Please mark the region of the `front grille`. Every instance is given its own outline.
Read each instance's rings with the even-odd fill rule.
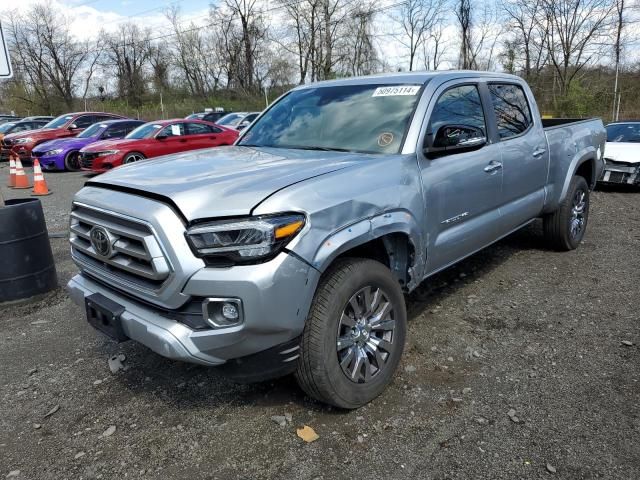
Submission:
[[[2,146],[6,147],[7,148],[11,148],[13,144],[12,140],[7,139],[3,139],[2,142]]]
[[[88,152],[81,152],[79,157],[81,165],[84,168],[92,168],[93,166],[93,160],[98,157],[96,153]]]
[[[70,239],[74,256],[80,261],[109,280],[113,278],[151,290],[158,290],[169,277],[171,269],[153,232],[147,224],[135,221],[129,218],[101,210],[97,210],[81,205],[75,204],[71,214]],[[91,240],[91,232],[94,227],[102,227],[107,233],[111,252],[105,256],[98,253]]]
[[[621,183],[624,181],[625,173],[621,172],[610,171],[609,177],[608,181],[611,182],[617,183]]]

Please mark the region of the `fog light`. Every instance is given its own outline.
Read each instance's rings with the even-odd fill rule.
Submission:
[[[226,319],[231,320],[237,320],[239,316],[239,313],[236,306],[234,304],[228,303],[224,303],[222,307],[222,314]]]
[[[210,325],[215,328],[223,328],[237,325],[243,323],[243,314],[242,303],[240,299],[228,298],[207,298],[203,301],[202,308],[204,320]]]

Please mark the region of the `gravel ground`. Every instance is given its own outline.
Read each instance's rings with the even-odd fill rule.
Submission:
[[[291,378],[255,385],[234,385],[212,369],[169,361],[132,342],[116,345],[86,325],[83,311],[71,303],[61,288],[36,303],[0,307],[0,475],[22,479],[111,479],[134,478],[266,479],[403,478],[440,479],[600,478],[640,479],[640,394],[638,308],[640,297],[640,191],[613,189],[593,193],[589,230],[583,245],[576,252],[556,253],[544,249],[538,224],[533,225],[429,280],[408,298],[409,330],[405,359],[390,388],[372,404],[351,413],[328,408],[306,398]],[[51,232],[65,232],[71,197],[86,179],[82,174],[52,173],[46,177],[53,194],[42,199]],[[65,238],[51,239],[61,286],[75,273]],[[309,445],[296,436],[296,427],[311,426],[320,438]],[[124,369],[114,374],[108,369],[109,356],[125,354]],[[270,417],[286,415],[291,419],[278,424]],[[7,167],[0,167],[2,185],[6,184]],[[1,187],[6,199],[20,195]]]

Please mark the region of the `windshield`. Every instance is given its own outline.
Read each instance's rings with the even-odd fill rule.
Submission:
[[[90,126],[77,136],[79,138],[86,138],[95,137],[99,135],[103,129],[107,127],[107,125],[98,123]]]
[[[186,119],[202,119],[205,115],[206,114],[198,113],[194,113],[192,114],[187,116]]]
[[[73,118],[73,115],[63,115],[58,117],[46,124],[43,128],[58,128],[63,126],[64,125]]]
[[[607,133],[607,142],[625,142],[640,143],[640,122],[636,123],[612,124],[606,127]]]
[[[125,137],[127,139],[140,139],[153,137],[157,131],[161,129],[163,125],[152,123],[148,123],[143,125],[142,125],[134,130]]]
[[[259,118],[242,138],[239,145],[326,150],[353,151],[368,153],[398,153],[420,95],[421,85],[347,85],[303,89],[292,91]]]
[[[11,129],[17,123],[7,123],[0,125],[0,133],[4,133]]]
[[[221,125],[232,126],[238,124],[240,121],[246,114],[242,113],[243,114],[237,113],[231,113],[222,117],[215,122],[219,125]]]

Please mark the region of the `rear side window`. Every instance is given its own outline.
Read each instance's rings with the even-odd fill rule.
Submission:
[[[187,128],[188,134],[192,135],[203,134],[207,134],[212,133],[212,131],[211,127],[205,124],[198,123],[192,122],[194,123],[187,123]]]
[[[462,85],[445,91],[438,99],[430,118],[430,131],[436,136],[438,129],[446,125],[451,126],[457,125],[474,127],[479,129],[486,135],[485,119],[480,97],[476,86],[472,85]]]
[[[128,124],[116,124],[108,127],[104,133],[102,138],[122,138],[131,131],[128,127]]]
[[[526,96],[523,90],[520,86],[511,84],[489,84],[489,89],[496,118],[499,135],[501,139],[507,139],[518,135],[526,131],[532,124],[532,116]]]
[[[86,128],[95,123],[95,117],[92,115],[87,115],[85,116],[81,116],[76,119],[73,123],[75,124],[77,128],[82,129]]]

